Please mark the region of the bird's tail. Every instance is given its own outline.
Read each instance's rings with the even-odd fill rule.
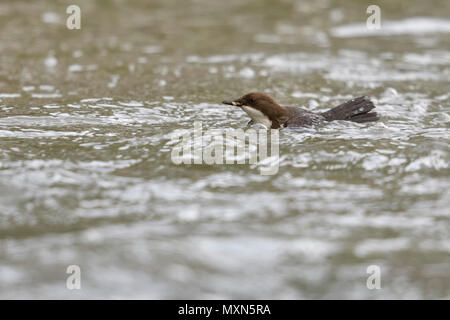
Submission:
[[[363,96],[351,100],[344,103],[321,114],[329,121],[338,120],[345,120],[362,123],[366,122],[370,122],[380,120],[376,112],[369,112],[376,107],[369,98],[365,96]]]

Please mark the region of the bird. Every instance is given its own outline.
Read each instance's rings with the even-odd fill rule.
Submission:
[[[224,100],[223,104],[241,107],[248,115],[251,119],[248,125],[262,125],[268,129],[279,129],[287,127],[305,127],[312,126],[336,120],[344,120],[362,123],[378,121],[379,118],[376,112],[371,112],[375,107],[372,101],[366,96],[358,97],[343,103],[325,112],[313,112],[297,107],[282,106],[275,102],[275,100],[265,93],[257,92],[252,92],[244,95],[238,99]]]

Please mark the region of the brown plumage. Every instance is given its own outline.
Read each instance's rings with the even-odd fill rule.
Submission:
[[[312,112],[298,107],[284,107],[279,105],[269,96],[263,93],[253,92],[255,93],[249,93],[236,100],[231,100],[223,101],[224,104],[238,106],[242,108],[252,119],[249,123],[260,123],[269,128],[276,129],[287,127],[298,127],[315,125],[326,121],[343,120],[352,121],[361,123],[380,120],[375,112],[369,112],[376,107],[366,96],[359,97],[346,102],[325,112],[319,113]]]

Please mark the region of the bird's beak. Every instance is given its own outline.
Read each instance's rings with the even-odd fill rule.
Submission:
[[[224,104],[236,106],[240,106],[243,104],[238,100],[226,100],[222,102]]]

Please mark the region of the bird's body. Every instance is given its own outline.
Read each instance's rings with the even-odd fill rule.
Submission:
[[[250,124],[261,124],[268,128],[277,129],[287,127],[303,127],[316,125],[327,121],[342,120],[346,120],[356,122],[369,122],[379,120],[377,114],[369,111],[375,108],[374,104],[365,96],[353,99],[327,111],[322,113],[316,113],[297,107],[284,107],[279,105],[270,97],[263,93],[249,93],[238,99],[226,101],[222,103],[241,107],[251,118]]]
[[[283,127],[307,126],[317,125],[326,120],[324,116],[320,114],[314,113],[304,109],[297,107],[285,107],[288,111],[288,118],[289,118]]]

